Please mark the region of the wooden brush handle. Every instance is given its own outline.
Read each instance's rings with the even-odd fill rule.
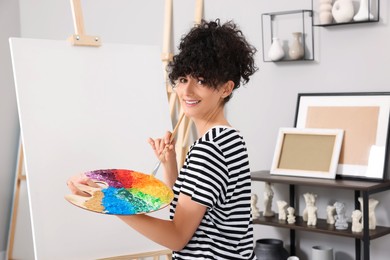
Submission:
[[[175,127],[172,132],[169,142],[169,144],[167,144],[159,157],[160,162],[161,160],[165,154],[166,151],[169,145],[171,144],[175,137],[177,133],[181,122],[185,116],[184,111],[180,116],[178,121]]]
[[[183,119],[185,115],[184,112],[183,112],[180,117],[175,127],[172,132],[169,143],[171,143],[175,137],[176,133],[177,134],[180,124]]]

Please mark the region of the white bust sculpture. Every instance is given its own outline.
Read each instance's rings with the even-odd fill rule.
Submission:
[[[252,214],[252,218],[255,219],[260,217],[260,213],[258,208],[257,206],[258,198],[256,194],[252,194],[251,197],[251,206]]]
[[[341,202],[335,202],[334,205],[336,209],[336,213],[335,220],[336,220],[335,225],[336,229],[340,230],[344,230],[348,228],[348,224],[347,219],[345,215],[345,204]]]
[[[352,221],[352,232],[362,232],[363,226],[361,222],[360,221],[362,217],[362,213],[361,211],[357,209],[352,212],[352,217],[351,215]]]
[[[288,205],[286,201],[279,200],[278,202],[277,200],[278,212],[278,219],[281,220],[286,220],[287,218],[287,209]]]
[[[370,199],[369,200],[368,216],[369,218],[369,228],[370,230],[374,230],[376,227],[376,220],[375,209],[379,202],[378,200],[372,198]],[[363,211],[364,206],[363,203],[363,198],[359,197],[358,200],[360,204],[361,210],[362,213]],[[362,217],[362,224],[364,220]]]
[[[274,194],[272,188],[272,184],[267,182],[265,182],[264,191],[264,209],[263,216],[267,217],[274,216],[275,214],[272,210],[272,202]]]
[[[316,199],[317,195],[312,193],[307,193],[303,194],[303,195],[306,205],[306,207],[303,212],[303,216],[302,216],[304,221],[308,221],[308,207],[313,206],[315,206]]]

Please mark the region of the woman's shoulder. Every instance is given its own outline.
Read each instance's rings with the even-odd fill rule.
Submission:
[[[231,126],[223,125],[218,125],[214,126],[207,131],[204,136],[208,135],[210,138],[215,139],[220,138],[224,136],[231,135],[236,135],[241,136],[240,131],[235,128]]]
[[[225,126],[221,125],[223,126],[215,126],[208,130],[202,137],[198,139],[198,144],[207,143],[211,144],[212,143],[219,147],[228,145],[234,143],[241,143],[245,145],[245,143],[243,137],[240,132],[240,131],[233,127],[229,126]]]
[[[196,140],[190,148],[203,146],[212,146],[220,150],[222,146],[228,145],[232,143],[241,143],[245,145],[244,140],[239,130],[231,126],[218,125],[211,128],[202,136]]]

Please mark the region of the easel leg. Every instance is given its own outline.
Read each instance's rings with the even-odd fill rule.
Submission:
[[[171,35],[172,29],[172,0],[166,0],[165,5],[164,37],[163,40],[163,51],[162,58],[168,98],[171,115],[172,123],[175,122],[176,114],[182,112],[177,96],[171,89],[168,85],[167,77],[165,68],[169,61],[172,60],[172,54],[170,51],[171,43],[172,39]],[[180,127],[176,144],[177,144],[177,157],[179,169],[183,165],[188,148],[188,138],[189,138],[192,126],[190,119],[185,118],[183,123]],[[203,16],[203,0],[196,0],[195,7],[195,15],[194,19],[195,25],[200,24],[201,20]]]
[[[15,177],[15,183],[14,194],[12,212],[10,227],[8,243],[7,255],[7,259],[11,260],[13,255],[13,251],[15,235],[16,226],[18,209],[19,203],[20,192],[20,188],[22,180],[26,180],[25,175],[23,175],[23,166],[24,158],[23,147],[21,143],[20,143],[19,147],[19,151],[17,167],[17,173]]]

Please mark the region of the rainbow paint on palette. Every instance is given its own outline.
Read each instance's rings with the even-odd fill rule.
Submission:
[[[105,169],[86,172],[86,176],[98,183],[103,183],[104,185],[101,189],[93,191],[90,198],[84,201],[82,205],[78,205],[84,208],[93,211],[107,214],[124,215],[130,215],[146,213],[158,210],[168,205],[173,198],[173,194],[172,190],[154,176],[130,170],[118,169]]]

